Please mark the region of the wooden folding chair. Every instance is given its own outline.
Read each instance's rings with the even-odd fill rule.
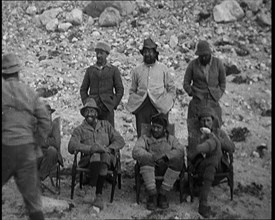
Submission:
[[[116,152],[116,162],[115,166],[108,169],[107,177],[110,181],[111,180],[112,187],[111,192],[110,203],[114,202],[113,201],[116,184],[118,183],[118,188],[121,189],[121,170],[120,151]],[[85,172],[89,174],[90,170],[86,168],[79,167],[78,164],[77,159],[79,151],[78,153],[77,150],[74,154],[74,159],[72,168],[72,172],[71,191],[71,199],[73,199],[74,193],[74,189],[76,185],[76,177],[78,172],[79,174],[79,179],[80,189],[82,189],[83,183],[83,176]],[[85,154],[81,153],[80,157],[83,157],[84,155]]]
[[[136,201],[139,205],[140,200],[140,196],[141,186],[143,182],[142,176],[140,173],[140,166],[138,162],[139,161],[137,161],[134,168],[135,170],[135,181],[136,197]],[[177,180],[178,182],[179,180],[180,201],[181,204],[184,200],[183,195],[184,186],[183,188],[184,181],[183,176],[184,178],[183,172],[181,172]],[[142,123],[141,126],[141,135],[147,134],[146,135],[150,134],[151,125]],[[173,124],[169,124],[168,127],[169,134],[174,135],[175,133],[175,125]],[[155,176],[156,181],[157,183],[161,183],[163,180],[163,176]],[[186,170],[184,167],[183,171]],[[184,158],[183,159],[184,161]]]

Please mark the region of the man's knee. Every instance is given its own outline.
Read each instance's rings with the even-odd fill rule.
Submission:
[[[52,146],[50,146],[47,150],[47,157],[54,158],[56,158],[58,153],[56,148],[55,148]]]
[[[177,171],[181,171],[183,167],[183,162],[184,162],[183,158],[177,157],[179,158],[171,158],[169,161],[169,167],[173,170]]]

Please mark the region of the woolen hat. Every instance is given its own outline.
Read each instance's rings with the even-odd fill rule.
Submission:
[[[211,54],[212,52],[210,48],[210,46],[208,42],[204,40],[200,41],[199,42],[197,45],[197,49],[195,53],[196,55],[201,56],[199,55],[204,55]]]
[[[144,40],[142,51],[141,49],[140,52],[143,56],[143,52],[144,48],[155,49],[155,51],[156,51],[158,55],[159,52],[157,50],[157,44],[150,38],[148,38]]]
[[[162,113],[158,113],[156,114],[151,117],[151,123],[154,123],[162,125],[163,127],[167,128],[168,124],[167,115],[166,115]]]
[[[84,117],[85,117],[84,115],[85,109],[89,107],[89,108],[93,108],[97,110],[98,114],[100,111],[100,110],[97,105],[94,99],[92,98],[88,98],[86,101],[85,105],[80,110],[81,115]]]
[[[98,50],[96,49],[101,50],[102,50],[106,52],[108,55],[110,52],[111,48],[107,43],[103,42],[98,42],[96,45],[95,50]]]
[[[216,117],[216,116],[215,112],[213,108],[206,106],[208,107],[205,107],[201,108],[198,114],[198,117],[199,119],[203,117],[209,117],[209,116],[213,118],[213,121]]]
[[[2,74],[10,74],[18,72],[21,70],[20,61],[19,63],[19,58],[14,54],[9,53],[11,54],[2,55]]]

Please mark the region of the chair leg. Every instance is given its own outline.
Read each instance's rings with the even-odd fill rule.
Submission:
[[[83,183],[83,172],[82,171],[80,172],[79,183],[80,189],[82,189]]]
[[[72,173],[71,189],[71,199],[73,199],[74,193],[75,183],[76,175],[76,171],[75,171],[73,172]]]
[[[192,203],[194,200],[194,193],[193,189],[194,185],[193,187],[194,183],[192,174],[188,174],[188,180],[190,193],[191,201]]]
[[[180,177],[179,181],[179,185],[180,197],[180,203],[182,203],[184,201],[183,196],[184,181],[183,177]]]
[[[139,203],[140,200],[139,199],[141,186],[141,182],[140,169],[138,164],[136,164],[135,167],[135,178],[136,194],[136,201],[138,205]]]
[[[230,188],[230,192],[231,202],[233,199],[234,185],[234,179],[233,175],[235,174],[231,173],[230,174],[230,179],[229,177],[228,182]]]
[[[118,188],[121,189],[121,173],[118,173]]]
[[[112,185],[111,194],[110,203],[114,202],[113,201],[115,189],[116,183],[117,185],[117,181],[118,175],[117,170],[114,170],[113,172]]]

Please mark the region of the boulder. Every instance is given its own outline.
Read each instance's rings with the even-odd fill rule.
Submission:
[[[94,18],[97,17],[99,17],[104,10],[108,7],[112,7],[117,9],[120,13],[121,16],[123,16],[131,14],[135,11],[136,5],[132,2],[134,1],[105,1],[99,0],[101,1],[93,1],[88,4],[83,10],[83,14],[84,13]]]
[[[62,9],[60,8],[55,8],[53,9],[42,12],[44,13],[39,16],[39,17],[42,24],[43,25],[45,25],[53,19],[55,19],[56,18],[58,14],[62,12]]]
[[[102,27],[108,27],[115,26],[119,24],[121,20],[121,18],[120,14],[118,10],[112,7],[107,7],[102,13],[99,18],[99,25]]]
[[[172,49],[176,47],[178,43],[178,38],[174,35],[173,34],[170,38],[169,44]]]
[[[254,12],[258,12],[260,8],[261,5],[263,4],[263,0],[242,0],[242,3],[246,5],[250,10]]]
[[[69,22],[74,25],[78,25],[82,24],[83,20],[83,15],[82,10],[76,8],[74,9],[69,13],[66,14],[66,21]]]
[[[234,0],[227,0],[225,1],[224,1],[220,4],[215,6],[213,9],[213,14],[215,22],[230,22],[238,20],[238,19],[243,17],[245,15],[244,12],[238,3]]]
[[[72,25],[71,23],[67,22],[66,23],[62,23],[58,24],[58,31],[64,32],[68,30]]]
[[[37,8],[34,6],[29,6],[26,11],[27,14],[30,15],[35,15],[37,12]]]
[[[46,29],[49,31],[55,31],[57,29],[58,25],[58,19],[56,18],[52,19],[46,24]]]
[[[264,13],[266,12],[262,12],[258,14],[256,20],[259,25],[264,26],[270,26],[272,25],[271,14],[268,12]]]

